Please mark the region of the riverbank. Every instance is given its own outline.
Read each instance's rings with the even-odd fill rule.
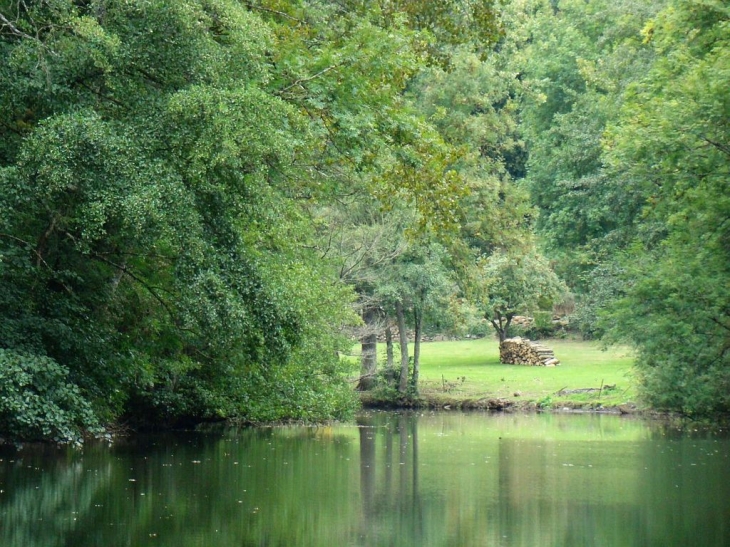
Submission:
[[[486,338],[475,340],[428,342],[422,344],[419,395],[416,399],[398,399],[392,389],[382,388],[360,394],[364,407],[394,407],[460,409],[517,410],[577,410],[633,413],[642,410],[638,404],[636,388],[632,375],[634,356],[628,348],[616,347],[604,349],[597,343],[578,340],[548,340],[543,343],[553,349],[561,364],[555,367],[504,365],[499,362],[499,346],[496,339]]]
[[[376,393],[363,393],[360,398],[364,409],[384,409],[388,410],[405,409],[454,410],[485,410],[507,412],[528,412],[551,411],[576,412],[599,412],[615,414],[657,414],[657,412],[642,407],[633,402],[629,402],[618,404],[606,403],[599,401],[574,401],[568,400],[550,401],[519,400],[515,399],[483,397],[478,399],[456,396],[445,396],[430,394],[421,394],[416,398],[390,398],[380,396]]]

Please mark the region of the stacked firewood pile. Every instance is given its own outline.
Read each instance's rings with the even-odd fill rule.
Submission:
[[[559,360],[555,358],[553,351],[549,348],[538,343],[518,337],[505,339],[500,345],[500,362],[506,364],[513,364],[539,366],[555,366],[560,364]]]

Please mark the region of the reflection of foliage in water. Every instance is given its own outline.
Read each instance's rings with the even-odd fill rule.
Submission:
[[[65,539],[77,526],[81,516],[89,512],[99,492],[109,481],[112,469],[111,462],[90,473],[86,472],[84,462],[78,457],[71,456],[68,460],[53,462],[49,470],[47,460],[33,457],[26,458],[19,455],[4,471],[1,485],[4,491],[0,500],[0,512],[2,523],[0,530],[0,544],[6,547],[52,547],[58,545],[67,545]],[[19,474],[19,468],[25,469]]]
[[[2,547],[130,545],[188,546],[307,545],[400,546],[491,545],[567,547],[600,544],[632,547],[670,544],[668,539],[695,537],[703,545],[720,545],[728,535],[721,520],[728,512],[730,472],[724,464],[730,456],[730,444],[718,435],[691,433],[611,416],[447,414],[431,413],[376,413],[363,416],[357,424],[313,428],[291,427],[140,437],[121,441],[111,448],[98,444],[59,459],[35,455],[3,461],[0,505]]]

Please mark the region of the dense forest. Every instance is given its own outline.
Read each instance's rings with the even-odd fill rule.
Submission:
[[[350,361],[341,358],[359,338],[368,349],[379,332],[433,329],[466,333],[492,325],[503,339],[516,313],[549,314],[556,304],[571,309],[570,326],[582,335],[636,347],[636,374],[645,400],[656,408],[696,415],[730,411],[730,7],[721,0],[476,0],[433,2],[400,0],[1,0],[0,16],[0,432],[14,438],[72,440],[112,425],[166,426],[207,419],[322,420],[348,416],[356,407]],[[412,357],[403,351],[395,371],[397,388],[404,396],[418,390],[418,345]],[[360,387],[367,390],[376,362],[365,350]]]

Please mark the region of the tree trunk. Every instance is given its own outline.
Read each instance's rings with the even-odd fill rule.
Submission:
[[[401,365],[399,383],[399,387],[398,388],[401,393],[406,393],[408,381],[409,355],[408,357],[408,340],[404,314],[402,305],[400,302],[396,302],[396,314],[397,324],[399,331],[399,336],[401,356]]]
[[[418,388],[420,365],[420,349],[421,339],[422,317],[421,311],[414,309],[414,324],[415,328],[414,345],[414,363],[412,381],[413,389],[415,394],[418,394]]]
[[[500,345],[504,341],[505,337],[505,334],[503,330],[500,326],[498,322],[490,318],[490,322],[495,330],[498,336]]]
[[[508,329],[511,323],[513,315],[508,315],[504,317],[497,311],[497,319],[489,319],[490,322],[495,329],[498,335],[500,345],[507,337]]]
[[[505,321],[500,338],[500,345],[507,338],[509,330],[509,327],[511,323],[513,315],[508,315],[505,319]],[[500,323],[502,322],[502,318],[500,316]]]
[[[367,331],[365,335],[361,338],[361,369],[360,378],[357,389],[361,391],[367,391],[371,389],[375,386],[375,377],[377,366],[377,336],[375,332],[375,324],[377,320],[377,310],[373,308],[366,308],[363,313],[363,319],[365,323]]]
[[[394,368],[394,355],[393,342],[392,331],[390,325],[388,325],[385,330],[386,346],[386,366],[389,371],[392,371]]]

